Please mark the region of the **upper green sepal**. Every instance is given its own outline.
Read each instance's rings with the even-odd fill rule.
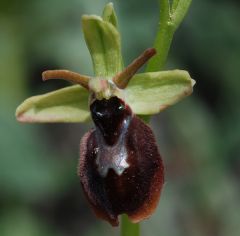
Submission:
[[[88,98],[89,94],[86,89],[78,85],[74,85],[48,93],[41,95],[31,97],[27,99],[17,108],[16,113],[16,117],[18,121],[32,123],[42,123],[49,122],[47,123],[62,122],[84,122],[90,119],[90,115],[88,105]]]
[[[108,3],[105,7],[103,11],[102,18],[103,20],[108,22],[112,24],[116,29],[118,26],[117,17],[115,12],[114,10],[113,3]]]
[[[126,89],[125,93],[125,100],[127,104],[129,104],[135,114],[142,115],[151,115],[156,114],[160,112],[169,106],[174,104],[192,93],[195,82],[190,76],[188,72],[183,70],[173,70],[171,71],[153,72],[136,74],[131,80]]]
[[[103,18],[93,15],[84,15],[82,18],[82,26],[86,43],[90,52],[92,59],[95,75],[101,77],[106,78],[110,78],[118,73],[123,69],[121,49],[120,35],[116,27],[117,23],[117,19],[112,4],[108,4],[105,8],[103,14]]]

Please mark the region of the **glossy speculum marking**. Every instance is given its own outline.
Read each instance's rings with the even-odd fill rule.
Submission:
[[[90,107],[92,118],[95,124],[96,128],[96,139],[100,147],[93,149],[97,156],[96,161],[98,168],[99,172],[102,176],[106,176],[109,169],[112,168],[120,176],[123,172],[129,165],[127,162],[127,151],[125,143],[126,136],[129,125],[132,119],[132,113],[129,107],[123,101],[116,97],[112,97],[109,99],[95,100]]]

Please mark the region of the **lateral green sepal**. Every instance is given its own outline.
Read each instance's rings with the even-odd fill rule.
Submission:
[[[89,120],[90,116],[88,105],[88,98],[89,94],[87,90],[82,87],[78,85],[74,85],[48,93],[41,95],[34,96],[27,99],[17,108],[16,113],[16,117],[18,121],[30,123],[44,123],[67,122],[85,122]]]
[[[145,73],[141,73],[134,76],[131,80],[126,89],[125,94],[125,99],[127,104],[129,104],[135,114],[142,115],[151,115],[156,114],[160,112],[169,106],[174,104],[181,100],[192,93],[195,82],[196,81],[192,80],[188,72],[183,70],[173,70],[171,71],[153,72]]]

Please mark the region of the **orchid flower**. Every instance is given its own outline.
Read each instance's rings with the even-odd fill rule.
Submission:
[[[139,116],[145,115],[150,116],[158,113],[192,93],[194,82],[187,71],[182,70],[160,71],[137,73],[141,66],[158,56],[160,52],[153,48],[147,49],[128,66],[124,68],[121,47],[120,36],[117,25],[117,18],[111,3],[104,8],[102,17],[91,15],[83,15],[82,22],[84,36],[92,58],[95,76],[91,77],[66,70],[50,70],[43,72],[42,77],[44,81],[51,79],[64,79],[73,83],[74,85],[48,93],[28,98],[17,108],[16,115],[18,121],[31,123],[36,122],[87,122],[92,118],[95,127],[83,136],[80,145],[80,158],[78,172],[85,195],[96,215],[110,223],[114,226],[118,225],[118,215],[127,214],[130,220],[135,223],[147,218],[155,211],[164,181],[164,167],[152,130]]]

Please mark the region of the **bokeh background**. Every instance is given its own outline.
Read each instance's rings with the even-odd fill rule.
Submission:
[[[50,81],[44,84],[41,80],[41,72],[47,69],[65,68],[85,74],[93,75],[90,57],[81,32],[80,18],[82,14],[100,14],[107,1],[79,0],[62,1],[58,0],[1,0],[0,5],[0,236],[73,236],[118,235],[118,229],[113,229],[106,223],[96,219],[85,201],[76,172],[79,149],[79,139],[93,124],[21,124],[16,122],[14,115],[16,107],[27,97],[67,86],[68,83],[61,81]],[[166,168],[166,182],[157,211],[150,219],[142,223],[142,235],[153,236],[161,235],[182,236],[240,236],[240,103],[240,80],[239,76],[240,56],[240,4],[238,0],[193,0],[191,8],[184,22],[175,35],[166,68],[171,69],[177,68],[189,70],[191,75],[197,82],[192,96],[154,117],[151,122]],[[142,1],[136,0],[114,1],[118,16],[120,29],[122,36],[122,47],[126,65],[146,48],[151,46],[155,35],[158,19],[158,1]]]

